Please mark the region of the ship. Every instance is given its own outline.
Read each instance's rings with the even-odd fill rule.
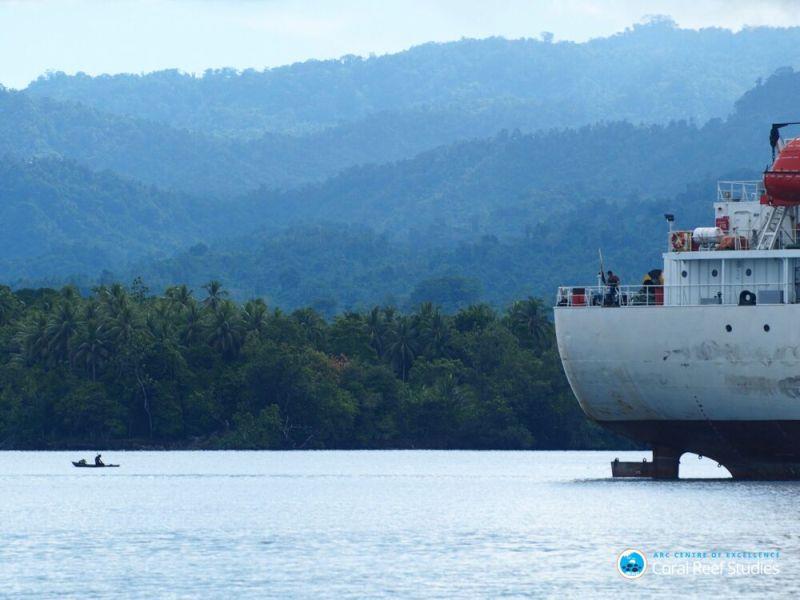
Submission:
[[[662,268],[650,272],[639,285],[626,286],[600,277],[591,285],[558,287],[554,310],[557,344],[566,377],[584,413],[599,425],[652,448],[653,458],[645,475],[663,478],[678,478],[680,457],[687,452],[710,458],[726,468],[735,480],[800,480],[800,138],[782,139],[781,128],[796,123],[776,123],[770,132],[773,159],[759,181],[718,181],[710,225],[676,231],[673,216],[667,214],[668,228]]]

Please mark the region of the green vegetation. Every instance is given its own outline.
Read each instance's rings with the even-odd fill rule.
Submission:
[[[610,265],[628,282],[639,282],[641,274],[658,265],[665,227],[661,214],[675,212],[680,226],[708,223],[716,178],[756,178],[769,157],[766,135],[772,118],[792,120],[800,86],[800,74],[784,68],[745,94],[730,117],[698,127],[686,122],[647,126],[609,123],[574,130],[527,134],[503,132],[491,138],[448,145],[400,162],[351,168],[325,182],[281,192],[264,188],[241,196],[214,197],[171,192],[61,158],[0,159],[0,238],[8,242],[0,260],[0,280],[16,288],[75,284],[85,293],[95,285],[142,274],[159,293],[176,280],[198,287],[210,279],[221,279],[235,300],[260,297],[285,311],[311,305],[328,319],[339,312],[388,303],[407,309],[427,300],[440,303],[447,313],[479,300],[500,308],[527,294],[549,298],[558,283],[592,281],[596,270],[596,250],[602,247]],[[214,179],[246,181],[245,175],[231,167],[228,174]]]
[[[552,327],[542,302],[532,299],[515,302],[501,315],[486,305],[474,304],[449,317],[428,302],[405,314],[387,306],[340,314],[328,322],[311,308],[284,313],[256,299],[237,306],[216,280],[205,285],[198,299],[186,286],[170,286],[163,296],[151,297],[140,278],[128,289],[118,284],[99,287],[85,298],[73,288],[21,290],[0,289],[0,445],[7,448],[93,447],[302,448],[583,448],[625,443],[599,430],[583,417],[568,388],[555,350]]]
[[[546,34],[540,39],[505,40],[501,38],[425,44],[397,54],[367,58],[350,56],[337,60],[313,61],[262,71],[208,70],[201,78],[171,70],[143,75],[68,76],[60,72],[42,77],[27,88],[30,95],[80,102],[106,112],[162,122],[174,126],[218,135],[259,137],[265,131],[303,134],[385,113],[399,114],[419,109],[456,114],[464,125],[460,137],[488,136],[505,127],[532,130],[554,127],[572,127],[610,119],[662,123],[672,119],[695,119],[699,122],[729,114],[734,101],[760,78],[783,66],[798,67],[797,28],[751,27],[735,33],[725,29],[682,30],[663,17],[613,36],[581,43],[553,42]],[[482,131],[470,130],[474,115],[493,124]]]
[[[659,263],[666,227],[661,214],[675,213],[680,226],[710,223],[715,179],[757,178],[769,158],[767,134],[772,121],[796,121],[800,74],[795,72],[798,29],[682,30],[660,19],[613,37],[580,44],[497,39],[426,45],[392,56],[309,62],[261,72],[212,71],[199,78],[175,72],[95,77],[49,74],[22,91],[0,90],[0,279],[11,287],[0,292],[0,441],[10,448],[85,444],[226,447],[581,447],[610,441],[584,420],[565,385],[541,303],[514,300],[531,296],[549,298],[559,283],[594,281],[600,247],[608,265],[631,284]],[[128,290],[112,283],[139,275],[153,287],[154,297],[139,283]],[[535,315],[533,330],[520,326],[525,312]],[[175,280],[201,291],[199,301]]]

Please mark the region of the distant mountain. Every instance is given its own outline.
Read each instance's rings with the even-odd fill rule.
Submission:
[[[25,93],[0,89],[0,153],[25,158],[52,156],[76,160],[95,170],[111,170],[163,188],[196,194],[226,196],[240,194],[261,187],[281,189],[317,182],[356,165],[386,163],[410,157],[453,140],[494,136],[500,126],[509,128],[526,120],[524,105],[507,106],[508,111],[497,114],[497,106],[470,112],[458,107],[447,110],[416,109],[398,113],[378,113],[361,120],[300,137],[270,133],[248,140],[230,139],[176,128],[153,121],[105,113],[76,102],[32,97]]]
[[[232,195],[263,186],[282,188],[320,180],[354,164],[368,162],[375,152],[363,135],[347,131],[343,139],[332,131],[306,139],[268,133],[255,140],[231,140],[175,128],[156,122],[104,113],[79,103],[33,98],[24,93],[0,90],[0,154],[22,158],[55,157],[76,160],[98,171],[108,169],[164,188],[206,195]],[[413,152],[413,148],[401,146],[396,152]]]
[[[276,306],[293,307],[315,302],[324,313],[386,301],[408,306],[427,297],[453,307],[476,298],[502,304],[525,293],[550,294],[558,281],[588,281],[595,275],[597,247],[602,247],[609,265],[635,283],[643,271],[658,265],[664,242],[663,212],[676,212],[680,226],[709,222],[716,178],[757,178],[770,157],[767,137],[773,114],[790,121],[800,98],[800,74],[784,68],[742,96],[729,119],[714,119],[702,126],[685,122],[643,126],[611,123],[531,134],[505,132],[486,139],[459,142],[390,164],[353,167],[325,181],[279,192],[266,188],[224,201],[167,192],[108,173],[98,174],[67,160],[45,159],[32,161],[5,160],[0,180],[0,197],[4,212],[0,232],[15,248],[2,256],[0,277],[19,286],[73,279],[85,287],[94,284],[104,268],[130,278],[140,274],[154,287],[178,281],[198,286],[213,277],[222,280],[236,297],[265,296]]]
[[[68,76],[62,73],[47,74],[26,88],[31,96],[77,101],[109,113],[163,122],[179,128],[227,136],[257,138],[267,131],[304,134],[344,123],[359,121],[377,113],[416,110],[480,114],[487,120],[497,119],[490,133],[496,132],[509,113],[522,117],[514,126],[530,130],[578,126],[604,120],[662,123],[675,119],[692,119],[700,122],[729,114],[735,100],[758,80],[782,66],[800,67],[800,28],[748,28],[736,33],[723,29],[686,30],[665,19],[656,19],[613,36],[580,43],[495,38],[422,45],[397,54],[367,58],[349,56],[338,60],[312,61],[262,71],[208,70],[201,78],[171,70],[143,75]]]
[[[201,239],[214,239],[223,230],[229,233],[242,225],[244,219],[234,205],[222,211],[209,200],[167,192],[126,179],[109,172],[96,173],[73,162],[50,158],[23,161],[6,158],[0,160],[0,235],[3,250],[0,256],[0,279],[11,282],[21,277],[49,278],[82,273],[98,275],[101,269],[119,269],[129,261],[146,256],[165,256]]]

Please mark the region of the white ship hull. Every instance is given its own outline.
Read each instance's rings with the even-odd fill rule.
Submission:
[[[585,413],[599,423],[642,442],[698,453],[717,459],[738,478],[800,477],[800,304],[749,306],[674,306],[614,307],[597,309],[555,308],[555,318],[558,346],[568,380]]]

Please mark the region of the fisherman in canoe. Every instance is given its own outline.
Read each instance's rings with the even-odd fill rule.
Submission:
[[[104,463],[102,459],[102,455],[98,453],[95,458],[94,464],[88,463],[86,459],[81,459],[78,461],[72,461],[72,464],[76,467],[96,468],[115,467],[121,466],[117,464],[108,464]]]

